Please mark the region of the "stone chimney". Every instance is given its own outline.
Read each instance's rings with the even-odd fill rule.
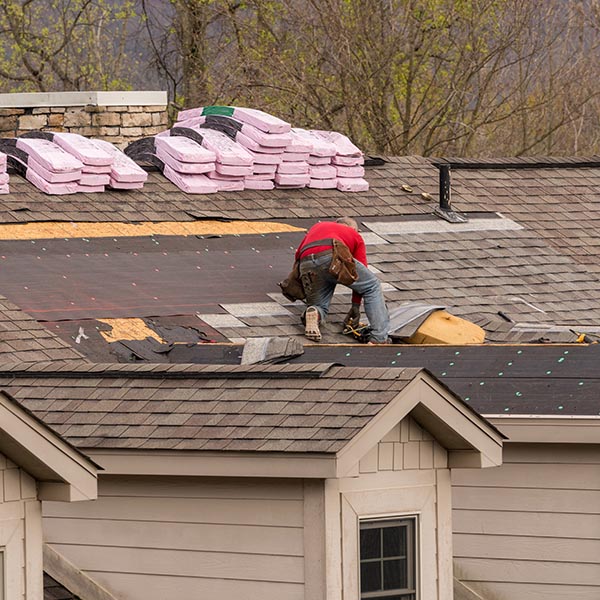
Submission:
[[[0,137],[15,137],[32,130],[40,130],[77,133],[84,136],[102,139],[122,147],[135,139],[156,134],[168,128],[167,101],[167,93],[162,91],[98,91],[92,92],[9,93],[0,95]]]

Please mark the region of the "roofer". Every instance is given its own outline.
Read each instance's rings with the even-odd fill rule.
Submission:
[[[386,343],[388,339],[389,317],[379,280],[367,267],[366,247],[355,220],[348,217],[343,217],[334,222],[319,222],[309,230],[296,251],[295,257],[299,262],[299,268],[306,299],[307,308],[303,316],[306,337],[314,341],[321,341],[320,323],[325,321],[336,285],[341,282],[352,290],[352,305],[344,320],[344,327],[359,327],[361,301],[364,297],[365,310],[371,329],[367,342],[372,343]],[[355,267],[354,282],[345,283],[330,272],[334,249],[339,241],[351,252],[350,267]]]

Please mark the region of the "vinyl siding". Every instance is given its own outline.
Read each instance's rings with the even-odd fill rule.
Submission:
[[[78,503],[67,506],[56,503],[44,503],[44,536],[53,548],[118,597],[134,600],[162,600],[166,597],[217,597],[221,600],[285,598],[301,600],[304,594],[303,505],[303,481],[200,478],[105,478],[99,481],[99,498],[96,502]]]
[[[597,600],[600,596],[600,447],[590,445],[571,446],[546,444],[529,445],[506,443],[503,466],[479,471],[453,470],[452,475],[454,545],[455,562],[461,581],[485,597],[497,600],[564,600]]]

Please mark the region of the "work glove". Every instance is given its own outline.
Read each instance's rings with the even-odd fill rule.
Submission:
[[[348,327],[355,328],[359,326],[360,316],[360,304],[356,303],[352,303],[352,305],[343,322],[344,327]]]

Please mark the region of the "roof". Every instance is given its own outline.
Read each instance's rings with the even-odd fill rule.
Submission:
[[[0,361],[26,362],[25,363],[50,360],[84,360],[84,357],[65,341],[60,338],[14,304],[0,295]]]
[[[193,469],[167,466],[169,474],[317,477],[343,476],[355,471],[360,460],[398,423],[409,414],[449,451],[449,464],[456,467],[492,467],[501,464],[503,435],[424,369],[349,368],[323,364],[233,366],[177,365],[83,365],[78,362],[58,368],[53,362],[22,368],[9,365],[0,367],[0,386],[14,394],[27,407],[78,448],[91,452],[110,474],[164,474],[164,463],[152,453],[149,466],[138,461],[149,451],[173,452],[180,455],[199,450],[207,460],[196,453]],[[317,455],[321,459],[298,468],[298,463],[280,461],[279,456]],[[125,467],[120,458],[115,464],[114,451],[136,451],[139,457]],[[249,454],[268,458],[249,467],[246,460]],[[217,450],[229,464],[213,459]]]
[[[0,385],[59,434],[80,449],[104,448],[259,451],[335,453],[351,439],[419,373],[421,369],[353,369],[317,364],[285,366],[121,365],[64,365],[60,367],[48,363],[24,370],[7,365],[0,367]]]
[[[196,328],[196,341],[287,335],[303,337],[299,323],[300,305],[289,305],[278,292],[277,284],[287,273],[303,230],[319,219],[349,214],[359,217],[372,268],[379,272],[390,307],[414,300],[446,305],[451,312],[485,327],[488,342],[575,341],[578,332],[599,333],[598,229],[593,225],[597,211],[600,163],[591,159],[547,160],[514,159],[503,162],[509,169],[497,169],[499,162],[462,161],[472,168],[453,170],[452,197],[454,209],[467,212],[470,223],[451,225],[431,214],[437,204],[438,170],[432,160],[421,157],[400,157],[366,170],[371,190],[357,195],[333,190],[297,190],[247,191],[206,195],[186,195],[155,171],[142,190],[49,197],[15,175],[11,176],[11,194],[0,198],[0,224],[60,222],[63,228],[55,239],[33,239],[30,231],[7,230],[0,225],[1,253],[0,292],[68,342],[94,360],[126,360],[177,361],[175,353],[134,343],[108,345],[98,332],[111,326],[96,319],[143,318],[159,344],[190,343]],[[151,235],[141,226],[138,238],[115,230],[93,239],[83,222],[115,224],[157,220],[190,225],[201,220],[203,235],[171,227],[172,235]],[[341,290],[334,298],[330,323],[325,328],[325,342],[342,343],[338,324],[347,309],[349,296]],[[250,219],[282,228],[253,234],[246,223],[233,222],[228,235],[214,219]],[[164,322],[149,323],[155,317]]]
[[[305,359],[354,365],[352,356],[363,352],[365,366],[390,366],[379,357],[389,354],[396,367],[429,367],[483,414],[515,411],[519,414],[593,414],[594,377],[579,385],[577,368],[571,378],[553,377],[548,351],[536,345],[526,352],[531,359],[523,376],[515,379],[489,372],[483,386],[472,374],[482,367],[479,356],[486,356],[490,370],[505,349],[495,349],[494,343],[571,343],[585,332],[595,341],[600,321],[598,264],[599,230],[595,223],[600,196],[600,163],[594,159],[518,159],[472,161],[452,159],[452,207],[467,214],[469,222],[453,225],[431,214],[437,205],[438,170],[433,160],[421,157],[397,157],[366,169],[371,190],[357,195],[330,190],[247,191],[207,195],[186,195],[155,171],[142,190],[49,197],[15,175],[11,175],[11,193],[0,198],[0,291],[7,299],[0,306],[0,328],[8,331],[0,339],[0,360],[17,362],[56,361],[59,370],[64,360],[104,362],[193,363],[239,362],[239,346],[228,344],[254,337],[291,336],[304,341],[300,318],[302,304],[290,304],[278,292],[277,284],[287,273],[304,230],[317,220],[351,214],[359,218],[372,269],[378,272],[390,308],[413,300],[447,306],[449,311],[485,328],[488,345],[484,351],[474,350],[463,378],[449,376],[439,363],[435,349],[345,347],[350,340],[340,334],[340,324],[351,298],[343,287],[336,292],[323,340],[333,347],[305,345]],[[541,394],[538,379],[545,379],[550,394]],[[445,357],[462,350],[445,348]],[[393,359],[393,353],[404,353],[401,360]],[[543,374],[536,365],[547,366]]]
[[[74,595],[63,586],[46,573],[43,574],[44,589],[44,600],[80,600],[80,597]]]
[[[31,412],[27,410],[6,392],[3,388],[0,392],[0,452],[37,480],[37,497],[42,500],[52,500],[71,501],[95,499],[97,495],[97,472],[99,467],[50,428]]]
[[[598,396],[600,388],[600,344],[499,344],[484,346],[383,345],[374,347],[361,345],[319,345],[305,346],[303,355],[286,357],[286,363],[297,365],[318,363],[329,360],[349,368],[359,369],[372,368],[419,368],[423,366],[480,414],[513,416],[542,415],[592,417],[600,415]],[[199,363],[239,365],[244,351],[244,345],[221,346],[205,344],[199,349],[190,349],[188,356],[194,356]],[[179,354],[185,357],[183,348]]]

